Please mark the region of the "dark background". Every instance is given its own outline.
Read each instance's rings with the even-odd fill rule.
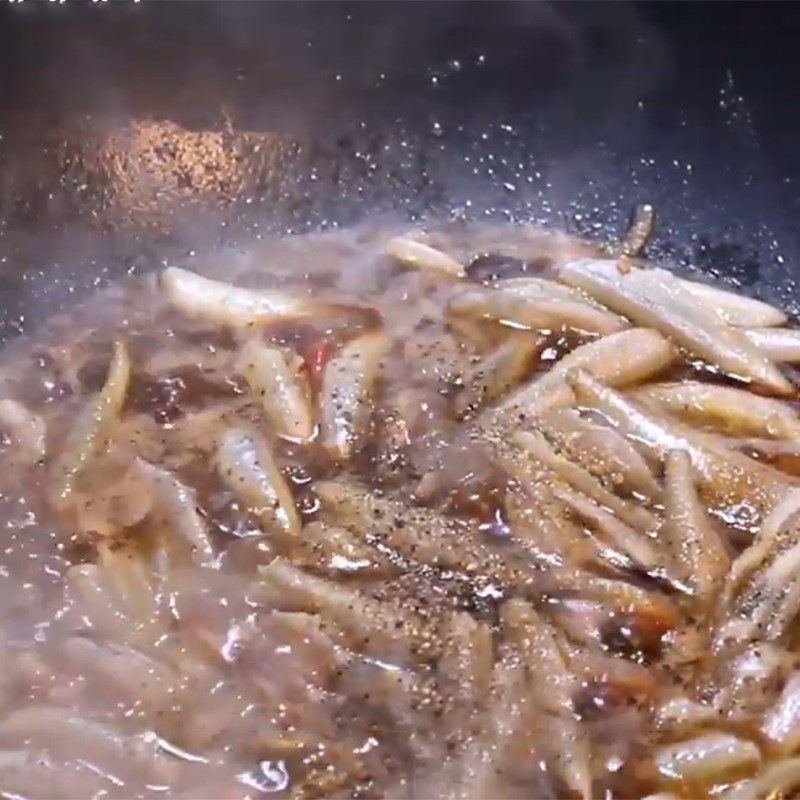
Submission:
[[[399,214],[415,219],[453,214],[534,220],[600,236],[617,236],[635,202],[654,202],[660,223],[651,252],[739,281],[756,293],[793,301],[800,254],[800,103],[800,6],[793,3],[628,3],[407,2],[313,3],[123,1],[105,3],[26,1],[0,5],[0,252],[28,271],[48,272],[48,262],[64,262],[63,238],[85,263],[104,258],[127,266],[149,263],[161,253],[243,241],[254,230],[297,230],[355,222],[377,214]],[[220,131],[221,151],[212,155],[188,133]],[[148,132],[146,147],[136,137],[143,121]]]

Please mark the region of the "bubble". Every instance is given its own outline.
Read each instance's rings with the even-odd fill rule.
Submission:
[[[288,770],[283,760],[270,761],[269,759],[259,762],[258,769],[242,773],[237,776],[239,783],[262,792],[272,794],[285,791],[289,787],[290,779]]]

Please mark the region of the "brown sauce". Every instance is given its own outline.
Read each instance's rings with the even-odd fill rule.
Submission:
[[[624,491],[591,495],[595,513],[563,500],[568,484],[540,464],[502,461],[512,435],[536,421],[521,414],[490,448],[484,435],[485,406],[458,414],[455,401],[484,357],[505,341],[510,329],[484,320],[468,326],[447,323],[447,301],[458,286],[450,277],[399,268],[381,253],[387,233],[379,229],[273,242],[219,275],[239,285],[309,294],[329,304],[320,314],[275,321],[245,333],[171,308],[155,280],[130,281],[8,349],[1,363],[6,395],[40,418],[47,429],[45,455],[26,460],[12,430],[0,442],[0,510],[5,544],[0,556],[0,794],[5,797],[422,798],[579,797],[585,784],[593,797],[626,798],[664,790],[686,797],[712,796],[722,785],[713,778],[670,779],[658,764],[658,749],[688,734],[653,722],[660,704],[679,696],[714,707],[725,686],[738,680],[734,659],[714,661],[708,636],[721,621],[717,604],[700,604],[665,570],[607,556],[622,534],[593,513],[609,515],[661,552],[667,537],[664,501]],[[528,228],[456,228],[432,232],[428,241],[468,266],[468,280],[493,285],[508,277],[553,276],[561,262],[594,252],[591,246]],[[318,431],[309,443],[276,434],[236,364],[237,351],[252,337],[299,357]],[[363,335],[384,330],[391,340],[368,394],[368,422],[351,454],[334,452],[321,434],[327,365]],[[85,407],[102,389],[122,318],[132,370],[117,426],[85,457],[69,502],[52,495],[53,474]],[[298,538],[279,519],[279,501],[254,505],[220,466],[224,436],[240,427],[264,438],[298,517]],[[763,712],[798,665],[791,641],[779,643],[779,676],[764,686],[762,708],[736,715],[720,704],[715,722],[687,726],[692,733],[722,732],[755,742],[767,761],[774,758],[761,730]],[[541,332],[537,356],[515,379],[529,384],[597,335],[561,329]],[[726,504],[704,508],[728,558],[744,551],[761,522]],[[748,389],[708,364],[684,356],[652,381],[693,380]],[[800,451],[765,452],[741,442],[740,451],[791,476],[800,475]],[[646,454],[660,490],[665,484],[663,464]],[[743,677],[741,704],[751,709],[754,691]],[[357,493],[332,502],[330,482]],[[730,781],[749,777],[755,769],[733,768]],[[148,465],[160,471],[159,483],[148,483]],[[644,517],[656,521],[646,532],[636,527]]]

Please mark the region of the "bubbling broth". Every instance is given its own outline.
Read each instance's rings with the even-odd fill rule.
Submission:
[[[678,276],[637,257],[646,236],[639,225],[617,249],[533,227],[456,224],[402,232],[379,227],[279,239],[189,270],[176,267],[117,285],[5,350],[0,365],[0,511],[6,543],[0,552],[0,793],[3,797],[416,798],[788,797],[800,787],[800,650],[796,622],[800,607],[800,422],[789,364],[800,360],[800,335],[777,308]]]

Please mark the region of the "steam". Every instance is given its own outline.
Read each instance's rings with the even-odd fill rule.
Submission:
[[[152,269],[167,260],[225,245],[241,248],[263,235],[353,225],[367,219],[427,221],[456,216],[534,221],[607,238],[616,237],[635,202],[654,202],[660,212],[661,232],[692,234],[708,194],[691,160],[669,158],[671,143],[654,154],[649,100],[674,73],[668,46],[634,3],[448,3],[201,4],[192,9],[191,25],[181,4],[129,4],[107,9],[27,4],[21,14],[5,7],[11,22],[5,57],[17,101],[2,110],[0,213],[7,226],[0,257],[34,265],[49,298],[71,303],[76,289],[92,285],[104,269],[115,275],[140,265]],[[7,273],[23,308],[32,292]],[[47,278],[61,274],[66,294]],[[37,96],[36,110],[22,99]]]

